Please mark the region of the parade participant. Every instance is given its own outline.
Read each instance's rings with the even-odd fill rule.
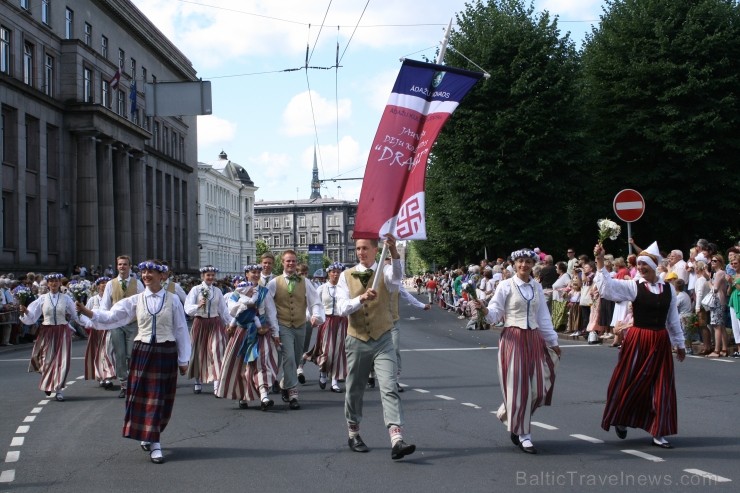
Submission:
[[[310,321],[312,326],[316,326],[324,322],[323,306],[312,283],[308,282],[296,273],[297,261],[296,253],[292,250],[285,250],[282,257],[283,269],[283,275],[272,279],[268,284],[269,293],[275,303],[277,313],[275,317],[268,317],[270,327],[278,326],[281,343],[283,382],[282,391],[284,400],[288,400],[290,410],[299,410],[298,391],[297,366],[303,354],[303,346],[305,337],[306,309],[312,314]]]
[[[171,417],[176,390],[178,373],[185,375],[191,355],[191,345],[183,308],[179,299],[161,287],[166,277],[167,267],[157,260],[148,260],[137,265],[146,288],[142,293],[122,299],[109,310],[89,310],[77,302],[77,309],[92,320],[97,329],[98,323],[114,325],[135,320],[138,329],[133,348],[126,397],[123,437],[141,441],[141,448],[150,453],[150,460],[158,465],[164,462],[160,435],[165,429]]]
[[[637,266],[640,276],[637,281],[612,279],[604,268],[604,248],[598,243],[594,250],[599,272],[598,285],[601,296],[614,301],[632,301],[634,323],[628,330],[621,347],[619,358],[608,387],[606,404],[602,420],[602,428],[607,431],[614,425],[618,438],[625,439],[628,427],[644,429],[653,436],[651,444],[663,448],[673,448],[664,436],[677,434],[676,396],[672,352],[672,346],[677,346],[676,353],[679,362],[685,359],[684,338],[676,306],[676,297],[671,285],[658,278],[657,269],[662,259],[656,242],[637,256]]]
[[[260,278],[259,285],[262,286],[267,287],[267,285],[272,279],[276,277],[272,272],[274,264],[274,256],[272,252],[265,252],[260,256],[262,270]]]
[[[187,315],[194,318],[191,334],[192,354],[187,375],[189,379],[196,379],[193,389],[196,394],[201,394],[203,383],[213,383],[214,394],[218,397],[219,377],[224,351],[227,341],[227,337],[225,327],[231,323],[232,319],[228,312],[227,304],[221,291],[214,286],[218,269],[209,265],[200,269],[202,283],[193,287],[188,294],[185,301],[184,308]]]
[[[306,313],[305,332],[302,351],[302,355],[297,368],[297,378],[300,384],[305,384],[306,380],[303,368],[306,361],[306,355],[309,350],[311,341],[313,334],[313,327],[311,323],[311,314],[307,309]],[[307,280],[309,280],[309,270],[308,265],[304,263],[297,264],[296,271],[298,275]],[[314,288],[317,288],[316,284],[313,284]]]
[[[54,392],[56,401],[65,401],[63,390],[65,386],[70,365],[71,355],[71,328],[67,322],[68,318],[77,322],[77,316],[72,298],[60,292],[62,274],[52,273],[45,276],[49,292],[41,295],[27,306],[20,304],[19,309],[21,314],[20,321],[25,324],[32,325],[43,315],[43,320],[39,327],[37,337],[32,350],[28,372],[37,372],[41,373],[39,388],[49,396]]]
[[[85,380],[97,380],[104,389],[109,390],[113,389],[113,384],[112,380],[116,379],[115,364],[112,354],[109,352],[110,348],[109,342],[110,336],[110,331],[97,331],[93,329],[92,322],[89,318],[82,316],[81,321],[86,328],[92,329],[89,334],[85,355]],[[95,280],[94,285],[97,292],[87,300],[86,307],[91,310],[100,308],[102,297],[107,283],[111,279],[108,277],[101,277]]]
[[[184,306],[187,298],[187,294],[179,283],[175,281],[172,277],[172,273],[168,266],[168,262],[162,260],[162,264],[168,268],[165,274],[166,276],[163,282],[163,288],[167,290],[169,293],[177,295],[181,302],[182,306]]]
[[[125,397],[130,362],[134,340],[138,328],[135,322],[130,322],[110,331],[109,342],[116,367],[116,374],[120,383],[119,399]],[[131,258],[126,255],[117,256],[116,265],[119,275],[107,283],[100,304],[100,310],[110,310],[113,305],[122,299],[127,298],[144,291],[144,286],[131,272]]]
[[[355,251],[359,264],[342,273],[337,285],[335,315],[348,317],[348,335],[345,342],[348,368],[345,399],[345,415],[349,432],[348,444],[351,450],[362,453],[370,451],[359,434],[362,419],[363,399],[366,384],[370,371],[374,366],[380,389],[384,420],[391,439],[391,459],[396,460],[415,452],[416,446],[403,441],[402,428],[404,422],[403,411],[397,385],[397,361],[392,339],[393,317],[390,309],[391,289],[402,280],[402,267],[394,236],[388,234],[385,241],[393,259],[391,265],[380,268],[375,261],[378,251],[378,240],[355,239]],[[377,289],[372,288],[375,275],[383,275],[377,284]]]
[[[243,267],[248,281],[240,284],[235,291],[227,299],[230,314],[234,317],[228,329],[231,338],[227,347],[221,372],[222,378],[218,396],[239,400],[239,409],[247,409],[249,400],[259,400],[261,411],[266,411],[275,404],[268,396],[270,386],[276,377],[278,368],[278,349],[280,345],[279,329],[277,325],[273,326],[268,325],[268,319],[275,316],[275,306],[267,288],[259,285],[261,265],[256,264]]]
[[[528,249],[521,249],[511,253],[511,259],[514,263],[515,275],[510,279],[500,282],[487,307],[479,300],[474,302],[477,309],[482,310],[488,323],[494,324],[504,321],[505,325],[500,336],[498,358],[499,383],[503,394],[503,402],[497,412],[497,417],[507,426],[511,441],[525,453],[537,454],[531,438],[531,416],[539,407],[551,405],[556,370],[561,354],[556,334],[541,285],[532,278],[532,270],[538,258],[536,253]]]
[[[345,340],[347,332],[347,318],[336,315],[336,291],[341,272],[345,270],[343,263],[335,262],[326,269],[328,281],[319,287],[318,294],[323,304],[326,320],[318,329],[315,346],[303,356],[308,360],[315,363],[319,368],[319,385],[322,390],[326,388],[327,378],[331,376],[331,391],[337,393],[343,393],[338,381],[346,379],[347,371],[347,361],[345,349]]]

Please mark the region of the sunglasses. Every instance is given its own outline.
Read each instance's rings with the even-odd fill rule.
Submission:
[[[711,262],[720,262],[716,259],[712,259]]]

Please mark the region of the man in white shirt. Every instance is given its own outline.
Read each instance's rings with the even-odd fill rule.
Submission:
[[[689,278],[689,273],[686,262],[683,259],[683,254],[681,250],[672,250],[668,257],[669,263],[669,267],[668,272],[675,272],[678,278],[683,280],[687,285]]]

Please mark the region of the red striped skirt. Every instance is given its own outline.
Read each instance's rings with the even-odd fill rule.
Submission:
[[[531,417],[535,410],[541,406],[551,404],[555,379],[555,371],[560,358],[549,348],[538,330],[526,330],[515,327],[505,327],[500,336],[498,365],[499,381],[504,401],[496,415],[506,424],[510,432],[519,435],[530,433]]]
[[[192,354],[187,375],[189,379],[195,378],[204,383],[208,383],[218,380],[223,358],[227,337],[223,323],[220,317],[205,318],[195,317],[192,328],[191,338],[192,344]]]
[[[93,330],[88,333],[88,340],[85,353],[85,359],[84,370],[85,380],[102,380],[115,378],[116,372],[112,354],[108,352],[107,347],[110,333],[106,330]]]
[[[28,372],[41,372],[41,379],[39,385],[39,390],[51,392],[64,388],[69,370],[71,357],[71,332],[69,325],[39,325],[38,335],[33,347]]]
[[[256,360],[246,364],[245,374],[245,378],[247,382],[247,400],[256,400],[260,399],[260,389],[261,387],[266,391],[276,379],[278,371],[278,351],[270,332],[257,336],[257,341],[259,356]]]
[[[160,442],[160,435],[165,429],[171,417],[176,390],[178,373],[178,353],[176,342],[172,341],[154,344],[147,344],[140,341],[134,341],[128,378],[123,431],[123,437],[144,441]]]
[[[618,425],[642,429],[654,436],[665,436],[677,434],[677,409],[673,361],[669,336],[667,329],[653,330],[636,327],[630,327],[622,344],[618,361],[608,387],[606,404],[602,421],[602,428],[608,431],[610,427]]]
[[[316,345],[305,355],[307,360],[312,361],[318,366],[320,370],[332,378],[338,380],[342,380],[346,379],[347,371],[347,361],[345,349],[345,340],[347,333],[347,329],[348,321],[346,317],[328,315],[325,322],[319,327],[316,339]]]
[[[247,332],[242,327],[237,326],[234,333],[228,341],[225,351],[220,372],[220,384],[216,396],[223,398],[229,398],[235,400],[245,400],[247,384],[245,373],[245,369],[244,356],[238,354],[246,336]]]

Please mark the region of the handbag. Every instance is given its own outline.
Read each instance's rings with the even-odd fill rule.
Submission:
[[[711,311],[715,309],[719,306],[719,300],[717,297],[715,292],[712,290],[705,295],[701,301],[701,306],[707,311]]]

